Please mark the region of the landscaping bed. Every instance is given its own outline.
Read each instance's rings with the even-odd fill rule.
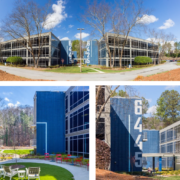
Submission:
[[[133,80],[136,81],[180,81],[180,69],[176,69],[174,70],[173,70],[166,72],[158,74],[152,75],[147,77],[141,76],[139,76]]]

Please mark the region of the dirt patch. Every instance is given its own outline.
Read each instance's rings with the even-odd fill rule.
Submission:
[[[35,80],[26,78],[13,75],[0,70],[0,81],[49,81],[47,80],[41,80],[43,79]]]
[[[111,171],[102,170],[100,169],[96,169],[96,180],[142,180],[140,179],[145,180],[152,180],[154,179],[142,176],[137,176],[122,174],[115,173]]]
[[[139,76],[133,80],[136,81],[180,81],[180,69],[176,69],[174,70],[173,70],[166,72],[150,76],[149,77]]]

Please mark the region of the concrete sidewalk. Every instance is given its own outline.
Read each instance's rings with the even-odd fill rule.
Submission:
[[[133,80],[139,75],[146,76],[164,72],[179,68],[180,68],[180,66],[176,66],[176,62],[170,62],[162,65],[141,69],[139,70],[127,71],[119,73],[91,73],[93,74],[87,73],[88,74],[82,73],[83,74],[77,73],[71,73],[73,74],[67,73],[57,73],[41,71],[30,70],[19,68],[3,66],[0,66],[0,70],[5,71],[8,73],[27,78],[34,79],[54,80],[57,81],[129,81]]]
[[[63,163],[50,162],[48,161],[42,160],[38,160],[22,159],[18,159],[18,163],[39,163],[53,165],[61,167],[67,170],[73,174],[75,180],[89,180],[89,172],[86,167],[79,167],[70,165]],[[14,158],[13,160],[12,160],[1,162],[1,164],[14,163],[16,162]]]

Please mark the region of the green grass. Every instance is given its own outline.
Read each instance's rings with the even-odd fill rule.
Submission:
[[[180,66],[180,63],[177,63],[178,66]]]
[[[44,70],[49,72],[64,73],[80,73],[80,68],[76,66],[68,66],[70,67],[65,67],[57,68],[49,70]],[[98,72],[91,69],[88,67],[82,67],[82,73],[96,72]]]
[[[10,154],[18,154],[19,155],[30,154],[30,152],[34,149],[30,149],[26,150],[28,149],[24,150],[22,149],[20,150],[4,150],[3,153]]]
[[[18,163],[18,164],[23,165],[27,168],[30,167],[40,167],[41,170],[40,175],[40,179],[43,180],[73,180],[73,176],[70,172],[63,168],[57,166],[44,164],[36,163]],[[13,177],[12,180],[18,180],[18,175],[17,175]],[[9,180],[9,177],[4,178],[0,178],[0,180]],[[7,166],[14,165],[12,164],[4,164]]]
[[[150,177],[158,180],[180,180],[180,176],[172,176],[170,177],[161,177],[155,178],[157,177]]]

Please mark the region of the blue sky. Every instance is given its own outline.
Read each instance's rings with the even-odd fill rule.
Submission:
[[[87,8],[86,7],[86,0],[52,0],[52,4],[53,6],[57,11],[53,13],[51,17],[56,19],[58,22],[53,31],[54,34],[61,39],[64,38],[68,38],[72,40],[77,39],[77,32],[78,34],[77,28],[81,27],[85,28],[84,35],[84,40],[91,39],[93,39],[93,37],[87,36],[91,33],[87,25],[86,25],[79,21],[80,17],[79,16],[83,11],[81,7]],[[180,32],[179,34],[180,27],[179,16],[180,12],[179,9],[180,5],[180,1],[178,0],[145,0],[145,4],[146,9],[147,7],[152,10],[150,15],[151,23],[147,26],[157,29],[161,27],[166,33],[170,33],[174,34],[177,38],[178,41],[180,41]],[[6,17],[6,15],[10,13],[13,8],[13,2],[16,0],[1,0],[0,3],[0,21]],[[43,5],[48,1],[46,0],[36,0],[39,4]],[[144,36],[146,35],[141,34],[140,38],[146,39],[151,37]],[[61,4],[60,1],[64,1],[66,3]],[[112,0],[108,0],[106,1],[112,2]]]
[[[65,91],[70,87],[68,86],[19,86],[1,86],[0,89],[0,98],[3,98],[5,103],[5,106],[14,106],[27,105],[34,106],[33,102],[33,98],[36,91]]]
[[[162,93],[166,90],[175,90],[179,92],[180,94],[180,86],[127,86],[127,87],[125,86],[120,86],[119,89],[121,89],[125,90],[125,87],[126,87],[128,92],[132,92],[130,93],[131,95],[129,96],[138,95],[139,97],[143,97],[146,98],[149,102],[150,107],[149,105],[148,115],[147,113],[146,117],[151,116],[151,113],[155,112],[158,98],[160,97]]]

